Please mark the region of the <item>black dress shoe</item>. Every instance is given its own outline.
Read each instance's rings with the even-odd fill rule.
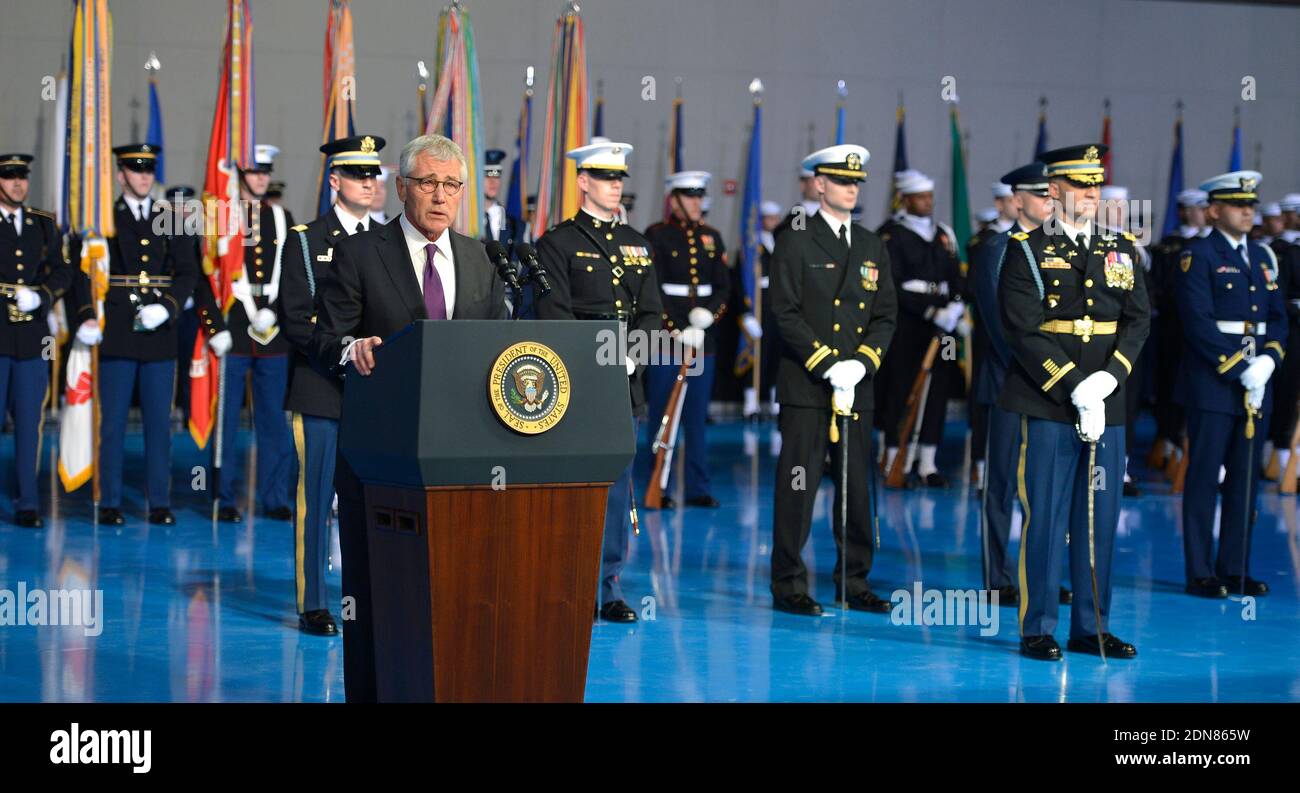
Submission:
[[[937,472],[933,472],[921,478],[921,481],[925,487],[936,489],[947,489],[949,484],[945,477]]]
[[[17,526],[24,528],[42,528],[44,524],[42,519],[35,510],[23,510],[16,512],[14,521]]]
[[[117,508],[112,508],[100,507],[98,514],[98,522],[102,524],[119,526],[124,525],[125,521],[122,511]]]
[[[217,514],[217,518],[220,522],[231,523],[241,523],[242,517],[237,508],[230,506],[219,507]]]
[[[1135,657],[1137,652],[1134,646],[1109,633],[1102,634],[1104,642],[1105,656],[1109,658],[1115,658],[1126,659]],[[1068,639],[1067,648],[1070,652],[1078,652],[1095,655],[1100,655],[1098,648],[1098,638],[1094,635]]]
[[[1196,579],[1187,583],[1185,589],[1188,594],[1213,599],[1227,598],[1228,591],[1225,585],[1215,577]]]
[[[1268,594],[1269,588],[1265,582],[1254,579],[1249,576],[1245,577],[1244,588],[1241,576],[1225,576],[1218,579],[1222,584],[1228,594],[1232,594],[1256,596],[1263,596]]]
[[[603,604],[600,609],[600,618],[608,622],[623,623],[633,623],[637,621],[636,613],[622,600],[617,600]]]
[[[148,520],[150,524],[159,525],[174,525],[176,522],[173,514],[169,508],[163,507],[150,509]]]
[[[338,635],[338,628],[331,614],[325,609],[309,611],[299,615],[299,630],[304,633],[315,635],[329,636]]]
[[[687,499],[686,504],[690,506],[709,508],[716,508],[720,507],[720,503],[711,496],[707,495]]]
[[[1141,490],[1136,486],[1136,484],[1130,481],[1125,481],[1123,485],[1123,497],[1141,497]]]
[[[865,590],[860,593],[849,597],[847,603],[849,609],[874,613],[890,613],[893,605],[869,590]],[[842,602],[843,598],[837,593],[836,602]]]
[[[1019,605],[1019,595],[1018,588],[1013,585],[1002,586],[997,588],[999,606],[1008,606],[1013,607]]]
[[[1038,660],[1059,661],[1062,657],[1059,645],[1052,635],[1023,636],[1020,643],[1020,655]]]
[[[1072,603],[1073,597],[1072,592],[1063,586],[1061,586],[1059,590],[1058,599],[1060,604],[1064,605],[1068,605]]]
[[[819,603],[806,594],[798,593],[774,599],[774,608],[779,611],[806,616],[822,616],[823,610]]]
[[[291,519],[293,515],[292,510],[286,506],[281,506],[268,509],[264,512],[264,516],[273,520],[286,521]]]
[[[666,496],[661,498],[661,504],[660,509],[664,510],[677,509],[677,504],[674,499]]]

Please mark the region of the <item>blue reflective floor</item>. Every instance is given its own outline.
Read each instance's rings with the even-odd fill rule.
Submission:
[[[814,572],[814,593],[828,608],[827,616],[813,620],[772,611],[768,583],[775,454],[772,425],[720,424],[711,427],[714,492],[723,508],[642,513],[624,583],[630,602],[650,618],[630,627],[601,623],[594,627],[587,692],[588,701],[1300,701],[1300,558],[1295,499],[1278,497],[1270,484],[1262,498],[1251,573],[1271,583],[1272,594],[1253,603],[1202,600],[1183,595],[1180,501],[1138,465],[1144,496],[1125,500],[1116,553],[1112,630],[1139,648],[1139,658],[1124,663],[1068,654],[1064,663],[1040,663],[1018,657],[1015,609],[1000,608],[997,634],[982,637],[980,627],[895,625],[890,617],[831,609],[834,548],[828,529],[829,487],[823,485],[805,558]],[[142,441],[137,427],[129,434],[127,527],[92,530],[88,493],[57,497],[44,469],[48,518],[42,532],[12,527],[8,491],[0,502],[0,589],[103,589],[102,632],[90,637],[82,627],[0,626],[0,701],[342,701],[342,640],[304,636],[295,629],[291,524],[257,518],[213,532],[203,495],[191,488],[192,468],[205,460],[185,434],[174,437],[174,506],[180,523],[168,530],[146,524],[140,490]],[[875,591],[887,598],[894,589],[974,589],[980,584],[980,545],[975,491],[956,485],[948,491],[882,492],[881,546],[871,578]],[[968,481],[964,425],[951,423],[939,462],[954,483]],[[0,441],[0,471],[12,482],[12,438]],[[1066,639],[1069,609],[1064,609],[1057,639]],[[338,593],[338,569],[329,582]]]

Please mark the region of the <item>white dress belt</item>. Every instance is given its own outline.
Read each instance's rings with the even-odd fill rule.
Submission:
[[[1249,323],[1245,321],[1226,321],[1220,320],[1215,322],[1218,330],[1226,334],[1237,335],[1265,335],[1267,332],[1267,325],[1265,322],[1255,323]],[[1249,331],[1247,328],[1248,324],[1250,327]]]
[[[685,298],[690,296],[692,285],[688,284],[664,283],[660,285],[663,293],[668,296]],[[694,286],[696,297],[710,297],[713,292],[713,288],[711,284],[702,284]]]
[[[918,279],[910,279],[900,284],[900,288],[905,291],[920,294],[938,294],[946,296],[949,292],[948,282],[931,282]]]

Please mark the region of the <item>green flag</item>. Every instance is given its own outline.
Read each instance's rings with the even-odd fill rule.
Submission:
[[[967,243],[971,235],[970,216],[962,142],[958,120],[957,106],[954,102],[951,109],[952,169],[952,226],[957,239],[955,241],[964,274],[968,264],[965,260]]]

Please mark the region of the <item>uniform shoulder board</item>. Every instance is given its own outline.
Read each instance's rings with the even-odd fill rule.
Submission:
[[[54,214],[50,212],[32,207],[25,207],[26,211],[33,215],[44,217],[52,220],[56,220]]]
[[[1125,231],[1121,233],[1125,239],[1131,242],[1136,242],[1137,240],[1136,236],[1129,232]]]
[[[297,232],[301,232],[307,230],[308,226],[305,224],[299,224],[292,227],[291,230]]]
[[[1021,231],[1011,235],[1012,239],[1019,241],[1024,241],[1028,239],[1029,233]]]

